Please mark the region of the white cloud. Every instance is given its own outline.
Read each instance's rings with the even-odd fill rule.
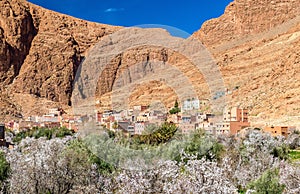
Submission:
[[[116,12],[123,11],[126,9],[122,8],[109,8],[103,11],[107,13],[108,12]]]

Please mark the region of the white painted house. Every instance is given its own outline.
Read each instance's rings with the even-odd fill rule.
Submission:
[[[200,108],[200,103],[199,99],[191,98],[193,99],[188,99],[183,102],[182,105],[182,111],[196,110]]]

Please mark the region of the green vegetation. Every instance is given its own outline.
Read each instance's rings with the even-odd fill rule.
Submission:
[[[179,105],[177,100],[176,100],[173,108],[169,111],[171,115],[172,114],[176,114],[182,111],[180,110]]]
[[[277,138],[256,130],[250,131],[242,138],[221,136],[217,138],[212,135],[206,134],[204,130],[197,130],[190,134],[185,135],[180,133],[176,124],[167,122],[160,125],[149,125],[142,135],[129,136],[120,131],[114,132],[107,129],[98,134],[92,134],[86,137],[79,136],[75,138],[53,138],[67,134],[64,129],[35,129],[22,134],[34,137],[47,137],[36,139],[32,138],[27,141],[17,145],[17,149],[13,149],[0,154],[0,189],[5,187],[9,190],[24,193],[23,185],[27,184],[26,193],[66,193],[70,192],[85,193],[87,188],[92,188],[91,193],[103,193],[107,192],[114,193],[172,193],[176,192],[183,193],[215,193],[223,189],[221,193],[256,193],[260,194],[269,193],[299,193],[299,166],[289,161],[300,159],[300,151],[291,149],[291,145],[299,147],[298,137],[294,136],[289,139]],[[24,178],[24,173],[35,181]],[[139,180],[147,181],[147,186]],[[175,186],[169,190],[170,184]],[[14,162],[9,165],[8,161]],[[127,186],[129,190],[124,190]],[[203,190],[206,186],[207,190]]]
[[[119,144],[123,146],[128,146],[132,149],[146,149],[155,146],[159,146],[172,140],[176,139],[176,140],[184,138],[181,134],[176,133],[179,129],[174,123],[170,123],[165,122],[161,126],[151,125],[147,127],[144,134],[140,135],[136,135],[132,137],[125,137],[118,133],[114,133],[108,130],[108,134],[109,138],[116,139]],[[187,142],[179,141],[186,154],[193,155],[197,157],[197,159],[205,158],[208,160],[220,160],[223,153],[224,149],[223,145],[217,141],[217,139],[211,136],[206,134],[203,130],[198,130],[191,134],[191,140]],[[174,161],[181,162],[181,155],[178,151],[178,153],[170,153]]]
[[[254,193],[261,194],[269,193],[276,194],[280,194],[284,192],[285,187],[284,185],[279,183],[279,169],[270,169],[266,171],[265,171],[260,178],[253,182],[248,185],[249,189],[251,189],[255,191]]]
[[[217,160],[221,159],[221,156],[224,150],[223,145],[219,143],[218,143],[216,139],[208,135],[202,130],[198,130],[193,136],[191,141],[189,143],[185,148],[185,153],[190,154],[188,155],[193,155],[197,156],[197,159],[200,159],[204,157],[209,160],[212,160],[217,159]]]
[[[288,155],[291,160],[294,161],[300,161],[300,150],[292,150],[290,151],[289,151]]]
[[[8,178],[10,170],[10,166],[5,157],[4,153],[1,150],[0,155],[0,181],[2,182],[6,180]]]
[[[293,133],[297,135],[300,135],[300,130],[294,130]]]
[[[247,190],[247,189],[242,188],[241,186],[238,186],[238,193],[241,194],[246,194]]]
[[[72,131],[64,127],[48,128],[40,127],[42,128],[36,127],[35,127],[30,130],[22,131],[16,134],[16,135],[13,140],[15,142],[19,142],[23,139],[27,137],[33,137],[37,139],[38,138],[42,137],[46,137],[48,140],[56,137],[61,138],[62,138],[69,135],[73,135],[74,133],[74,131]]]
[[[70,160],[74,160],[74,165],[80,165],[80,163],[83,163],[84,165],[89,164],[87,165],[95,164],[97,165],[97,169],[99,173],[104,174],[108,174],[112,173],[115,169],[112,165],[106,162],[100,158],[98,157],[93,153],[92,153],[88,147],[83,141],[79,140],[74,140],[72,141],[71,141],[66,149],[64,154],[69,155]]]
[[[175,134],[176,133],[178,129],[176,125],[172,123],[169,123],[165,122],[160,126],[154,125],[150,125],[147,127],[142,135],[135,135],[131,137],[128,137],[121,132],[115,132],[108,130],[106,130],[107,133],[109,138],[114,139],[114,141],[123,146],[128,146],[132,149],[136,149],[136,150],[145,148],[148,146],[158,146],[162,144],[166,143],[176,137]]]
[[[162,144],[167,142],[173,138],[175,134],[178,129],[176,125],[172,123],[168,123],[166,122],[163,124],[155,130],[152,133],[143,135],[135,136],[133,138],[133,142],[135,142],[139,144],[156,145]]]
[[[273,148],[273,149],[271,153],[273,156],[278,158],[282,160],[284,159],[285,160],[289,158],[289,146],[288,146],[284,144],[281,144],[283,145]]]
[[[144,131],[142,131],[142,135],[147,135],[152,133],[158,129],[160,127],[158,125],[154,124],[150,124],[146,126]]]
[[[115,121],[113,124],[112,128],[115,130],[118,128],[118,123]]]

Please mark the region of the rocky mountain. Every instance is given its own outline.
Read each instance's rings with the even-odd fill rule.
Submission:
[[[266,36],[274,36],[282,33],[295,24],[297,16],[299,16],[300,6],[299,7],[300,2],[296,0],[236,0],[228,5],[223,15],[218,18],[210,20],[203,24],[200,30],[194,34],[206,45],[210,47],[215,47],[218,45],[231,42],[228,46],[232,44],[241,44],[250,40],[261,38],[256,35],[263,32],[267,33]],[[277,28],[281,26],[286,29]]]
[[[109,37],[104,37],[101,42],[92,49],[83,64],[81,70],[82,74],[79,83],[81,89],[76,93],[76,87],[74,93],[76,97],[84,96],[88,103],[92,101],[88,97],[96,96],[99,102],[99,108],[110,109],[112,104],[114,108],[126,109],[126,103],[131,107],[134,105],[148,105],[156,101],[160,101],[165,105],[167,109],[173,106],[177,97],[179,101],[198,96],[209,98],[209,91],[208,84],[205,83],[205,76],[201,74],[200,69],[204,71],[208,69],[210,55],[199,41],[187,40],[180,38],[172,37],[166,30],[160,29],[147,29],[132,28],[120,30]],[[202,66],[195,66],[191,60],[203,60]],[[93,80],[99,81],[96,84]],[[194,57],[191,57],[195,51]],[[190,52],[190,58],[187,57]]]
[[[252,120],[254,122],[263,124],[268,123],[272,124],[299,125],[300,121],[300,31],[300,1],[294,0],[234,0],[226,9],[224,14],[219,18],[208,21],[204,24],[201,29],[192,35],[198,38],[210,51],[217,61],[222,73],[225,84],[229,90],[237,89],[230,95],[228,100],[230,104],[247,107],[251,110]]]
[[[277,125],[272,119],[285,124],[299,123],[300,101],[300,17],[300,0],[236,0],[229,4],[221,17],[206,22],[192,37],[202,42],[215,59],[222,73],[225,86],[230,92],[227,96],[229,105],[238,105],[249,108],[252,116],[252,121],[257,123],[270,122]],[[120,31],[121,27],[116,27],[88,22],[50,11],[21,0],[1,0],[0,5],[0,75],[1,95],[0,99],[2,116],[10,115],[15,116],[32,114],[42,112],[41,107],[66,106],[70,105],[74,78],[79,65],[98,41],[103,46],[112,44],[112,40],[107,39],[107,35]],[[172,64],[187,77],[200,98],[209,98],[209,90],[205,81],[206,77],[196,71],[190,61],[184,56],[167,48],[151,46],[130,49],[120,53],[110,60],[100,77],[97,87],[98,101],[108,108],[114,84],[119,84],[118,79],[124,72],[129,74],[127,82],[134,78],[131,72],[154,72],[151,61],[158,61],[163,64]],[[148,79],[144,85],[137,84],[128,99],[137,103],[147,103],[154,99],[166,98],[165,104],[171,107],[176,97],[176,91],[162,81]],[[152,31],[144,31],[142,39],[157,33],[157,29]],[[125,70],[140,62],[140,67],[127,71]],[[178,79],[170,77],[170,83],[179,84]],[[124,39],[128,39],[131,34],[119,34]],[[170,75],[172,71],[166,70],[166,74]],[[86,70],[93,73],[94,68]]]
[[[1,90],[2,94],[0,99],[1,107],[1,116],[14,115],[14,116],[40,108],[28,107],[27,102],[36,102],[37,107],[42,107],[37,104],[44,105],[46,100],[50,104],[57,102],[63,105],[70,105],[70,101],[72,86],[76,71],[89,48],[104,36],[118,30],[120,27],[98,24],[81,20],[68,16],[50,11],[22,0],[1,0],[0,5],[0,82]]]

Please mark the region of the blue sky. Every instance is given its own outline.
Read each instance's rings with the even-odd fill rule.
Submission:
[[[225,7],[233,0],[183,0],[185,1],[157,0],[146,1],[144,0],[28,0],[28,1],[41,6],[58,12],[63,13],[79,18],[91,21],[113,25],[128,26],[127,27],[145,24],[155,24],[166,25],[178,28],[191,34],[199,29],[203,22],[211,18],[216,18],[223,14]]]

